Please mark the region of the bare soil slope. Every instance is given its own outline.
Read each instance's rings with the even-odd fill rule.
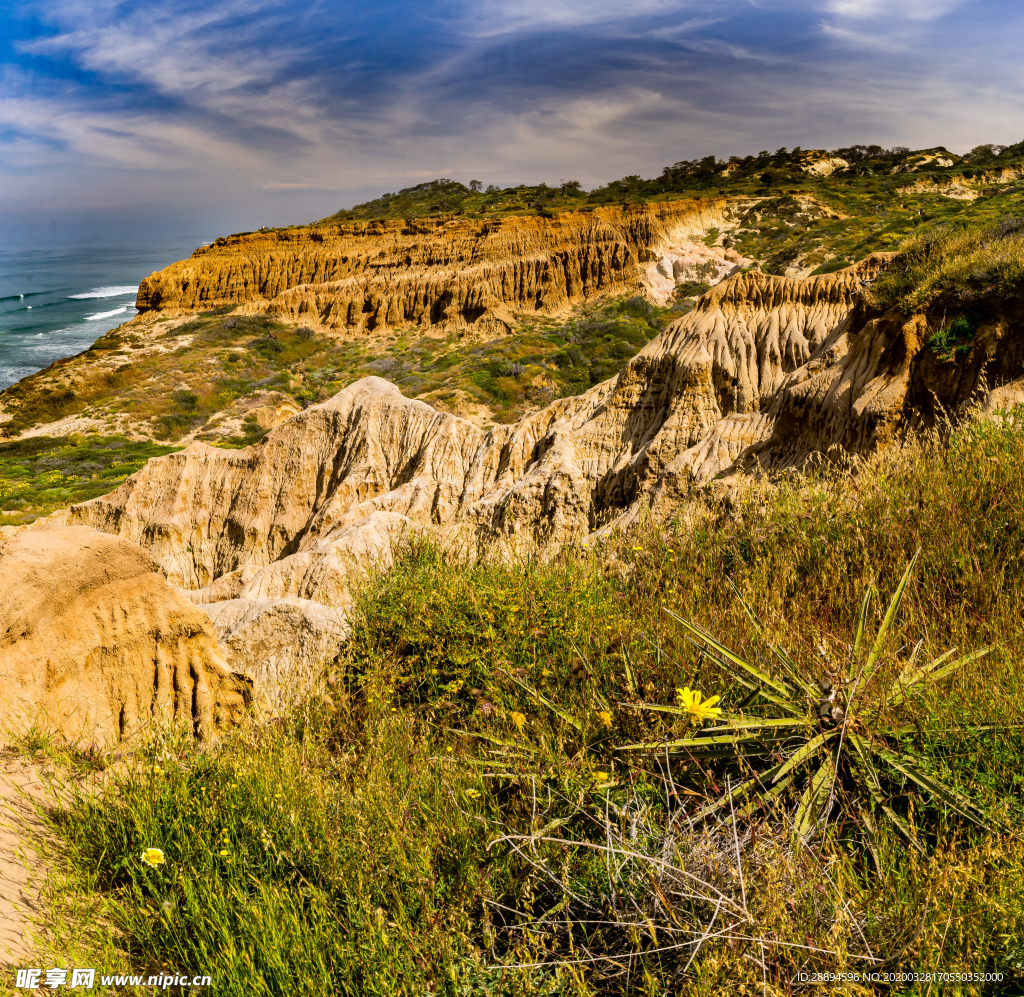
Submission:
[[[131,542],[83,528],[51,525],[17,533],[0,548],[0,576],[6,581],[0,595],[0,678],[4,689],[0,723],[16,731],[34,724],[62,731],[69,739],[102,744],[120,739],[160,712],[206,737],[235,722],[250,698],[249,683],[229,671],[208,617],[166,582],[147,553]]]
[[[698,263],[706,257],[726,274],[741,260],[720,247],[712,251],[691,239],[713,228],[735,227],[747,200],[723,198],[675,201],[652,205],[598,207],[546,217],[460,218],[389,220],[353,225],[322,225],[222,238],[141,282],[136,307],[171,314],[238,303],[310,326],[361,333],[407,325],[508,330],[518,312],[550,313],[603,292],[661,288],[663,295],[675,287],[675,270]]]

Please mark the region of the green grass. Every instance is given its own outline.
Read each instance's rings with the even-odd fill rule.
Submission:
[[[484,342],[455,334],[444,339],[420,336],[417,329],[403,329],[388,341],[339,341],[262,316],[204,313],[163,333],[162,340],[192,337],[189,347],[134,357],[111,374],[106,366],[98,373],[71,357],[7,389],[3,397],[14,419],[0,426],[0,433],[12,437],[39,423],[74,413],[101,421],[117,418],[170,444],[193,432],[198,439],[233,447],[249,445],[264,434],[247,423],[241,433],[227,439],[216,431],[215,419],[234,403],[261,390],[279,391],[301,405],[324,401],[359,378],[374,374],[391,380],[405,394],[460,411],[466,403],[482,407],[496,422],[510,422],[562,396],[578,393],[615,374],[680,311],[652,306],[639,298],[623,297],[577,307],[565,318],[523,319],[508,336]],[[82,359],[104,358],[140,344],[124,329],[106,334]]]
[[[908,240],[900,246],[900,254],[876,284],[875,290],[880,302],[912,312],[938,300],[963,307],[985,298],[1006,297],[1018,291],[1024,281],[1024,219],[1009,216],[996,225],[959,223],[935,228]],[[954,335],[963,340],[969,330],[963,329]]]
[[[1022,775],[1024,771],[1024,644],[1019,615],[1024,579],[1024,432],[1010,419],[966,424],[947,437],[843,468],[784,478],[728,508],[712,505],[683,524],[643,524],[630,534],[540,560],[469,562],[423,538],[400,550],[393,570],[368,578],[352,612],[352,637],[317,695],[282,725],[253,724],[207,752],[170,737],[158,738],[102,785],[65,801],[51,816],[70,870],[55,893],[58,944],[110,966],[194,968],[212,974],[218,994],[630,994],[763,992],[783,993],[797,971],[865,970],[864,944],[893,971],[986,970],[1017,975],[1024,935]],[[892,787],[889,802],[927,842],[920,856],[882,826],[877,873],[839,816],[807,847],[793,844],[785,819],[796,800],[755,816],[709,834],[679,822],[679,800],[691,811],[722,791],[718,770],[676,766],[671,787],[656,757],[622,756],[616,746],[673,736],[677,718],[624,705],[639,699],[670,705],[685,684],[736,709],[744,693],[661,607],[695,621],[764,669],[771,652],[755,635],[729,581],[756,607],[772,640],[785,644],[801,673],[822,678],[830,660],[844,661],[864,585],[873,580],[881,594],[872,629],[917,547],[921,553],[866,700],[883,694],[919,639],[925,655],[998,643],[997,649],[895,710],[906,744],[940,777],[974,798],[998,831],[984,832],[929,804],[911,785]],[[684,924],[707,923],[715,905],[686,895],[654,857],[697,871],[727,898],[719,929],[684,972],[690,949],[671,948]],[[615,876],[600,849],[612,839],[637,853]],[[138,859],[146,847],[162,848],[167,863],[153,870]],[[743,852],[743,892],[731,863],[737,847]],[[899,992],[924,996],[928,984],[906,984]],[[996,993],[970,984],[957,992]]]
[[[13,442],[0,442],[0,525],[16,525],[26,523],[72,503],[85,501],[111,491],[153,457],[173,452],[177,447],[156,445],[147,441],[136,442],[117,436],[102,437],[78,435],[64,438],[35,437]]]

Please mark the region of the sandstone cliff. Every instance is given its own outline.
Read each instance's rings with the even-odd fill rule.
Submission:
[[[228,669],[209,618],[166,582],[149,556],[134,543],[79,527],[51,526],[18,533],[0,547],[0,575],[5,583],[0,592],[0,678],[3,684],[0,725],[18,731],[38,722],[43,728],[61,729],[70,740],[105,744],[121,739],[161,715],[208,737],[238,721],[251,697],[251,685]]]
[[[750,468],[793,465],[837,445],[857,453],[895,440],[909,425],[930,420],[937,401],[951,409],[972,395],[986,366],[1004,380],[1019,375],[1019,344],[999,322],[979,334],[970,357],[961,364],[943,364],[925,347],[924,318],[874,314],[862,286],[888,262],[884,254],[832,275],[800,280],[746,273],[724,282],[638,354],[618,377],[514,423],[485,432],[469,422],[404,397],[387,381],[367,377],[274,429],[260,444],[232,453],[200,444],[151,462],[112,494],[70,509],[70,520],[130,538],[149,550],[170,579],[202,603],[238,602],[228,615],[242,617],[252,601],[290,599],[344,606],[353,567],[387,556],[392,536],[411,526],[455,523],[482,543],[499,538],[547,546],[579,540],[596,529],[631,518],[644,503],[672,509],[712,478]]]
[[[602,292],[648,290],[663,297],[700,262],[713,262],[719,279],[748,261],[721,248],[708,249],[697,239],[712,228],[735,228],[750,201],[721,198],[632,206],[599,207],[544,217],[515,216],[486,220],[465,217],[384,221],[345,226],[323,225],[223,238],[141,282],[136,307],[173,313],[243,303],[248,311],[270,311],[289,320],[329,329],[359,332],[410,325],[422,326],[506,328],[515,313],[553,312]]]

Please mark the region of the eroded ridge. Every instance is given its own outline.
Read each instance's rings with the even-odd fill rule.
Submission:
[[[518,313],[554,312],[601,293],[644,289],[656,297],[666,297],[694,265],[706,260],[714,264],[717,280],[749,262],[720,248],[707,248],[699,240],[710,228],[734,228],[750,199],[721,198],[648,205],[601,207],[558,214],[552,217],[456,218],[382,221],[342,226],[329,224],[223,238],[141,281],[136,307],[171,314],[231,304],[327,329],[363,332],[406,325],[508,329]]]
[[[846,271],[801,281],[755,273],[742,273],[724,282],[638,354],[618,377],[518,421],[488,430],[404,396],[383,378],[362,378],[327,401],[297,414],[252,447],[232,453],[201,444],[151,462],[112,494],[72,508],[69,519],[130,538],[150,551],[170,580],[206,604],[235,599],[299,599],[343,606],[347,600],[347,574],[353,563],[381,557],[394,531],[412,524],[463,524],[478,542],[513,536],[544,546],[569,542],[633,513],[643,501],[683,501],[692,488],[738,468],[755,451],[763,462],[773,457],[765,448],[780,420],[812,420],[804,432],[831,437],[864,414],[842,396],[808,410],[799,387],[825,373],[833,379],[864,365],[860,343],[874,334],[860,292],[887,260],[877,255]],[[869,432],[841,431],[870,446]],[[854,378],[857,391],[867,385],[863,371]]]

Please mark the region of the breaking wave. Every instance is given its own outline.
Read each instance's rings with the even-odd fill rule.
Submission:
[[[118,308],[108,311],[85,316],[84,321],[95,321],[111,317],[115,315],[123,313],[127,311],[130,305],[123,305]]]
[[[78,294],[67,296],[72,299],[82,299],[111,297],[137,293],[138,289],[136,285],[122,285],[118,286],[108,286],[96,288],[90,291]]]

